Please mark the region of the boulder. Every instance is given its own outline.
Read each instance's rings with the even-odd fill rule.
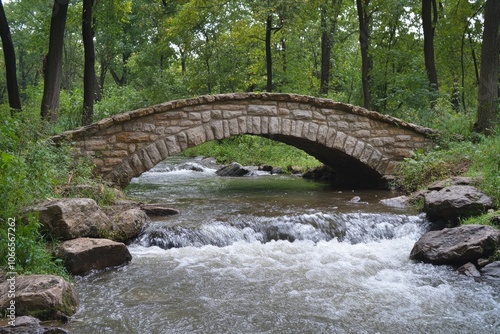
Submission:
[[[15,310],[16,316],[30,315],[43,320],[66,320],[68,316],[75,314],[78,306],[78,299],[70,284],[61,277],[52,275],[22,275],[15,277]],[[12,299],[5,293],[0,294],[0,309],[7,311]],[[0,284],[0,291],[8,291],[8,286],[12,281],[8,279]]]
[[[93,270],[99,270],[111,267],[119,266],[129,262],[132,258],[130,253],[125,244],[107,239],[87,238],[79,238],[63,242],[56,250],[56,256],[64,261],[66,267],[70,273],[77,275],[84,275]]]
[[[168,208],[153,204],[144,204],[139,207],[150,217],[161,216],[166,216],[179,214],[178,210],[172,208]]]
[[[61,328],[55,327],[45,327],[40,325],[40,320],[36,318],[29,316],[19,316],[15,318],[15,326],[10,326],[0,327],[0,334],[67,334],[68,332]]]
[[[438,191],[432,191],[426,194],[423,211],[427,214],[427,218],[431,221],[443,221],[455,224],[459,222],[459,219],[482,214],[493,207],[493,203],[491,199],[476,188],[471,186],[458,185],[446,187]]]
[[[380,200],[380,203],[390,207],[401,208],[405,208],[408,204],[410,200],[409,197],[405,196],[400,196],[396,197],[385,199]]]
[[[39,213],[39,219],[44,231],[49,234],[52,238],[65,240],[83,237],[98,237],[102,236],[104,232],[111,229],[112,225],[108,216],[102,212],[97,204],[93,199],[85,198],[64,198],[58,200],[47,202],[31,210]]]
[[[476,262],[478,259],[488,257],[493,254],[500,240],[500,231],[492,227],[483,225],[465,225],[453,228],[448,228],[438,231],[430,231],[423,235],[416,243],[411,251],[410,258],[416,260],[436,264],[462,265],[468,262]]]
[[[223,167],[216,171],[216,175],[226,177],[235,177],[244,176],[250,173],[250,170],[244,167],[238,163],[230,163],[232,164]]]
[[[127,242],[133,239],[139,235],[143,228],[148,224],[150,220],[146,212],[138,208],[134,208],[119,213],[112,218],[113,223],[112,238],[113,240],[123,242]]]
[[[484,277],[489,279],[496,280],[500,280],[500,261],[496,261],[487,265],[481,269],[481,272]]]

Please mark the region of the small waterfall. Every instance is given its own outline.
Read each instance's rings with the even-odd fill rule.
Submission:
[[[274,240],[286,240],[292,242],[296,240],[309,240],[314,242],[327,241],[335,238],[340,241],[355,244],[408,236],[416,239],[426,231],[427,224],[424,217],[390,214],[353,213],[347,214],[318,212],[318,213],[273,217],[244,216],[240,215],[233,217],[227,222],[218,221],[207,223],[194,227],[189,227],[177,225],[169,226],[159,223],[150,225],[135,242],[143,246],[157,246],[165,249],[191,246],[198,247],[206,245],[212,245],[220,247],[227,246],[239,241],[265,243]]]

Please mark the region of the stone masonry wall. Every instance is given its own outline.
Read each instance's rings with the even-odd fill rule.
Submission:
[[[128,184],[132,177],[137,176],[150,169],[163,159],[210,140],[226,138],[241,134],[263,135],[268,137],[293,138],[295,145],[313,155],[317,152],[324,162],[335,165],[335,161],[328,162],[328,156],[319,154],[322,147],[353,157],[386,178],[393,175],[397,166],[412,150],[425,149],[433,145],[431,138],[435,131],[355,106],[318,98],[291,94],[251,93],[237,93],[198,97],[191,99],[173,101],[116,115],[85,127],[63,133],[52,138],[56,143],[66,139],[75,145],[77,157],[89,157],[95,165],[95,173],[122,186]]]

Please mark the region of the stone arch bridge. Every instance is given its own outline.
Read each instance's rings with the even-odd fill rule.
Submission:
[[[212,95],[173,101],[116,115],[85,127],[65,132],[52,138],[56,143],[66,140],[75,145],[77,157],[89,157],[95,166],[94,172],[112,183],[125,186],[135,177],[150,169],[165,158],[178,154],[185,149],[210,141],[246,134],[262,136],[294,146],[308,153],[335,170],[335,183],[339,186],[365,187],[369,188],[380,187],[393,177],[398,166],[404,158],[409,156],[410,150],[427,149],[433,145],[432,136],[435,131],[363,108],[326,99],[292,94],[252,93],[234,93],[230,94]]]

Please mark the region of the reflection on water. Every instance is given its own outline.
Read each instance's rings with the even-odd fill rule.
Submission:
[[[391,193],[373,191],[365,192],[335,191],[327,185],[310,182],[295,177],[271,176],[237,178],[216,178],[214,170],[205,168],[200,172],[177,168],[169,163],[163,163],[134,181],[128,189],[129,194],[144,201],[169,205],[181,210],[181,214],[155,221],[130,248],[133,258],[129,265],[118,269],[99,272],[76,280],[75,287],[80,297],[81,308],[67,328],[73,333],[491,333],[500,332],[500,287],[458,275],[449,267],[416,263],[408,259],[413,244],[426,230],[426,220],[410,212],[380,206],[377,201]],[[348,203],[353,196],[359,196],[362,203]]]

